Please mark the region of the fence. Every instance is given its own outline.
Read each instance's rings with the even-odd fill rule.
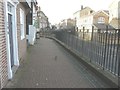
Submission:
[[[84,29],[80,31],[82,32],[77,33],[79,34],[78,36],[71,34],[72,33],[66,30],[58,30],[54,31],[54,35],[55,35],[54,37],[61,41],[69,47],[70,47],[75,50],[81,55],[87,58],[90,62],[100,66],[100,67],[104,69],[102,70],[107,70],[113,74],[117,76],[118,76],[119,72],[118,74],[118,69],[120,61],[118,60],[119,54],[118,56],[118,51],[120,39],[120,30],[116,29],[107,29],[109,28],[103,29],[96,29],[92,28],[91,32],[88,31],[83,28]]]

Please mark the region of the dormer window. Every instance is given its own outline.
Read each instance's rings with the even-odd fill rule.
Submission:
[[[105,23],[105,18],[103,17],[99,17],[98,19],[98,23]]]

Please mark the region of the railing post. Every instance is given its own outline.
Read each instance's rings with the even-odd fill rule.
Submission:
[[[76,50],[78,50],[78,34],[76,37]],[[77,33],[78,33],[78,32],[77,31]]]
[[[83,27],[83,41],[84,39],[84,35],[85,27]]]
[[[93,41],[93,38],[94,26],[92,26],[92,30],[91,41]]]
[[[120,29],[118,29],[118,88],[120,88]]]
[[[91,37],[91,52],[92,50],[92,46],[93,36],[94,30],[94,26],[92,26],[92,30]],[[91,63],[92,56],[91,54],[90,57],[90,61]]]
[[[107,41],[108,29],[108,25],[106,25],[106,31],[105,44],[105,50],[104,54],[103,67],[103,71],[105,66],[105,61],[106,51]]]
[[[84,47],[84,33],[85,27],[83,27],[83,32],[82,43],[82,55],[83,57]]]

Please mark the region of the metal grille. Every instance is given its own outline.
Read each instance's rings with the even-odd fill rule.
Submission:
[[[104,69],[102,70],[107,70],[113,74],[117,76],[118,76],[119,72],[118,74],[118,68],[119,62],[118,58],[119,56],[118,54],[120,38],[120,30],[118,29],[108,29],[106,26],[106,29],[96,29],[92,28],[91,32],[89,32],[83,28],[83,30],[79,30],[82,32],[78,32],[78,34],[76,35],[70,32],[70,30],[57,30],[52,33],[54,33],[54,37],[59,40],[61,41],[69,47],[70,47],[75,50],[81,55],[87,58],[90,62],[100,66],[100,67]]]

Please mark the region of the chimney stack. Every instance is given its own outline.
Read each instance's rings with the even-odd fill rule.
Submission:
[[[81,10],[83,10],[83,5],[81,5]]]
[[[40,5],[39,7],[39,11],[41,11]]]

